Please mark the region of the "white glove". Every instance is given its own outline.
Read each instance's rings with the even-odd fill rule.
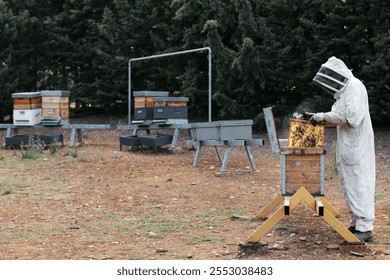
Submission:
[[[325,114],[323,113],[318,113],[314,114],[309,120],[311,124],[316,125],[324,121]]]

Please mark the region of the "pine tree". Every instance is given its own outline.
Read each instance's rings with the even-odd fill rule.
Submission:
[[[6,2],[0,0],[0,85],[0,102],[1,106],[0,113],[0,122],[3,121],[5,116],[12,114],[12,105],[11,94],[14,89],[17,88],[18,80],[18,76],[13,65],[12,57],[13,45],[17,35],[16,23],[16,19],[12,12],[9,8]]]

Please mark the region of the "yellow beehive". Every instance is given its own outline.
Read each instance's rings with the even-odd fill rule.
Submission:
[[[41,91],[42,101],[42,116],[44,119],[57,118],[65,120],[69,118],[69,100],[70,92],[68,91],[53,90],[53,91],[48,90],[46,91]]]
[[[14,110],[24,110],[37,109],[41,108],[42,102],[42,100],[39,92],[27,92],[23,93],[14,93],[12,94],[13,100],[13,104]]]
[[[133,95],[134,97],[134,108],[152,108],[156,105],[155,104],[153,100],[154,97],[164,97],[169,96],[169,92],[161,91],[134,91]]]
[[[315,126],[308,121],[296,119],[290,119],[290,126],[288,142],[288,148],[323,148],[324,142],[324,131],[325,126],[320,124]]]

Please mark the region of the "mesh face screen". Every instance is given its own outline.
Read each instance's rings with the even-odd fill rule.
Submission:
[[[321,67],[319,71],[317,73],[313,80],[314,82],[326,91],[333,94],[336,92],[340,91],[344,86],[345,88],[347,81],[348,83],[348,78],[347,78],[336,72],[330,69],[325,67]]]
[[[318,72],[335,79],[336,80],[344,84],[346,84],[348,80],[349,79],[336,72],[326,67],[321,67],[319,71]]]

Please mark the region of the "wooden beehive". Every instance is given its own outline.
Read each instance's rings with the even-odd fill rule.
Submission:
[[[12,95],[14,108],[13,113],[13,121],[14,125],[21,126],[33,126],[41,122],[41,99],[40,92],[24,92],[20,93],[13,93]]]
[[[70,91],[41,91],[42,101],[42,119],[69,119],[69,99]]]
[[[37,109],[41,108],[42,102],[42,100],[39,92],[28,92],[24,93],[14,93],[12,94],[13,102],[13,106],[14,110],[26,110]]]
[[[293,194],[297,191],[302,187],[303,187],[313,195],[323,195],[324,189],[324,183],[323,154],[312,154],[289,154],[283,155],[282,160],[282,184],[283,194]]]
[[[290,119],[290,126],[288,142],[288,146],[283,148],[284,154],[282,158],[282,188],[284,188],[284,194],[292,194],[299,190],[299,188],[303,187],[314,195],[323,195],[324,191],[324,125],[313,125],[308,121],[296,119]]]
[[[155,105],[153,99],[155,97],[165,97],[169,95],[169,92],[163,91],[136,91],[133,93],[134,99],[134,108],[153,108]]]
[[[290,124],[289,139],[281,141],[285,139],[278,139],[275,123],[272,111],[272,107],[268,107],[263,109],[270,142],[273,152],[281,154],[281,187],[282,195],[291,195],[303,187],[313,195],[324,195],[325,190],[324,173],[324,160],[325,154],[324,145],[324,125],[313,126],[307,121],[294,119],[290,119]],[[287,142],[287,145],[281,145],[281,142]]]

